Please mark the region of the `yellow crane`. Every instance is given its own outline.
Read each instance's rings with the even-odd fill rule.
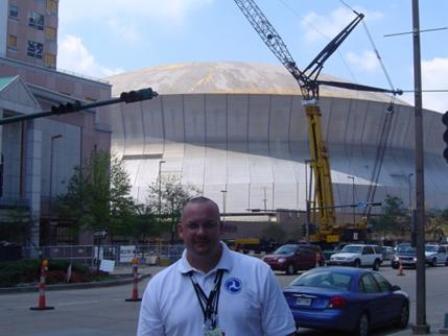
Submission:
[[[319,85],[325,85],[354,90],[401,94],[400,90],[390,90],[345,82],[317,80],[325,62],[337,49],[364,17],[363,13],[355,13],[356,17],[337,35],[331,40],[303,71],[298,68],[286,45],[278,33],[258,6],[254,0],[233,0],[266,45],[296,80],[301,90],[307,121],[310,152],[310,164],[314,177],[315,194],[314,209],[319,219],[319,227],[317,233],[311,236],[311,240],[332,243],[338,242],[344,229],[336,225],[335,207],[332,184],[329,155],[322,132],[321,119],[321,112],[319,106]],[[365,229],[365,225],[356,229]]]

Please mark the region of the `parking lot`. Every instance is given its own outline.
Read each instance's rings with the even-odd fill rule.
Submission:
[[[27,293],[0,295],[0,334],[11,336],[101,336],[113,336],[134,335],[136,331],[136,326],[140,303],[124,302],[131,294],[131,285],[114,287],[76,290],[47,291],[47,304],[56,308],[49,311],[30,311],[29,308],[37,303],[37,293]],[[448,313],[448,293],[446,282],[448,275],[448,267],[438,267],[434,268],[427,268],[427,318],[432,330],[437,331],[442,325],[444,313]],[[411,297],[411,322],[415,321],[415,270],[405,270],[405,276],[397,276],[397,271],[383,265],[380,272],[394,284],[401,286]],[[284,288],[294,277],[278,273],[277,278]],[[300,330],[300,335],[329,335],[327,333],[305,330]],[[376,336],[385,335],[393,335],[396,330],[381,330],[373,334]],[[160,267],[147,267],[142,271],[154,273],[161,269]],[[140,294],[145,286],[146,282],[140,284]],[[412,334],[409,329],[400,335]]]

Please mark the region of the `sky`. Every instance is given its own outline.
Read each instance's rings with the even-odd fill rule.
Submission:
[[[61,0],[59,9],[58,68],[94,78],[103,78],[120,73],[163,64],[209,61],[237,61],[276,64],[281,64],[266,46],[232,0]],[[323,72],[351,82],[387,88],[392,87],[410,91],[414,89],[412,34],[388,37],[383,35],[412,31],[412,0],[293,0],[256,0],[258,5],[282,37],[299,68],[304,68],[334,36],[348,24],[355,16],[350,7],[365,14],[364,19],[325,64]],[[421,34],[422,79],[424,90],[448,90],[448,0],[420,0],[420,29],[445,28]],[[448,92],[438,93],[423,93],[423,107],[441,112],[448,111]],[[401,98],[413,104],[414,98],[413,93],[408,93]],[[384,65],[385,72],[376,55],[376,50]]]

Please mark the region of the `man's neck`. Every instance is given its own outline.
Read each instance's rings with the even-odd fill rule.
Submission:
[[[187,252],[186,257],[190,265],[195,268],[205,273],[207,273],[214,268],[218,264],[220,259],[222,255],[222,248],[221,244],[220,244],[213,255],[203,256],[194,255],[190,253]]]

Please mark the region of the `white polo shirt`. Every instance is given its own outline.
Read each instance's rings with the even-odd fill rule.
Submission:
[[[189,275],[189,271],[193,271],[193,278],[201,287],[207,296],[213,288],[216,272],[220,269],[225,270],[222,281],[219,300],[218,313],[218,323],[225,336],[258,336],[262,335],[271,336],[286,336],[296,331],[295,322],[279,285],[270,267],[261,260],[229,250],[225,244],[221,242],[223,249],[222,257],[216,267],[206,274],[191,267],[186,258],[186,251],[183,252],[182,258],[169,267],[155,275],[148,285],[143,296],[138,325],[137,336],[204,336],[203,325],[203,314]]]

